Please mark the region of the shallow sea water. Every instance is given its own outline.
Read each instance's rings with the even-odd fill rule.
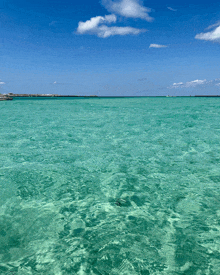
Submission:
[[[220,274],[220,103],[220,98],[183,98],[82,98],[60,99],[15,99],[9,102],[0,102],[0,274],[33,275],[38,274],[53,275],[82,274],[100,275],[137,275]]]

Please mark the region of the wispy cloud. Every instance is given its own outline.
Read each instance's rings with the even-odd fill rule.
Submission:
[[[201,33],[196,35],[195,37],[196,39],[209,41],[216,42],[220,42],[220,22],[217,22],[217,23],[208,27],[207,29],[210,29],[215,28],[215,29],[209,32]]]
[[[165,48],[169,46],[157,44],[150,44],[149,48]]]
[[[198,79],[193,81],[182,83],[184,82],[174,83],[173,84],[171,87],[172,88],[185,88],[194,87],[198,85],[206,84],[207,82],[207,80],[206,79],[202,80],[198,80]]]
[[[59,85],[57,86],[64,85],[73,85],[73,83],[64,83],[55,81],[52,83],[49,84],[56,85],[56,86]]]
[[[185,86],[188,87],[194,87],[198,85],[202,85],[207,83],[207,80],[206,79],[202,80],[198,80],[198,79],[193,81],[187,82],[186,81]]]
[[[143,6],[142,2],[138,0],[121,0],[117,1],[107,0],[102,0],[102,3],[106,9],[110,12],[120,15],[124,17],[133,18],[139,18],[150,22],[151,21],[154,19],[148,14],[151,12],[151,9]]]
[[[53,21],[49,23],[49,26],[53,26],[56,25],[57,21]]]
[[[138,79],[138,81],[146,81],[148,79],[146,78],[142,78]]]
[[[0,86],[1,85],[7,84],[4,82],[0,82]]]
[[[204,30],[207,30],[212,29],[216,27],[220,26],[220,21],[217,21],[216,23],[209,26]]]
[[[191,88],[196,87],[200,85],[202,85],[206,87],[209,86],[220,86],[220,82],[219,84],[220,78],[215,78],[217,79],[209,80],[209,81],[205,79],[203,80],[195,80],[183,83],[184,82],[174,83],[169,87],[167,88]]]
[[[99,36],[104,38],[115,35],[126,35],[131,34],[136,35],[142,32],[143,32],[147,31],[143,29],[139,29],[130,27],[111,27],[103,26],[98,30],[100,31]]]
[[[178,82],[180,83],[173,83],[173,87],[174,85],[175,87],[184,85],[184,83],[182,82]]]
[[[129,27],[120,27],[114,26],[110,27],[105,24],[109,24],[114,23],[117,21],[117,17],[113,14],[104,16],[97,16],[90,19],[85,22],[79,22],[77,30],[77,33],[82,34],[94,34],[98,36],[99,37],[105,38],[110,36],[119,35],[125,35],[132,34],[136,35],[142,32],[145,32],[146,30]]]
[[[167,9],[168,9],[175,12],[178,10],[176,9],[174,9],[170,7],[167,7]]]

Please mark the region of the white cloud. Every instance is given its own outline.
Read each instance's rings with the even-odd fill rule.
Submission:
[[[142,32],[144,32],[147,30],[136,29],[138,28],[126,27],[115,27],[101,26],[99,29],[99,31],[98,36],[101,37],[105,38],[110,36],[117,35],[125,35],[132,34],[136,35]]]
[[[186,87],[193,87],[199,85],[205,84],[207,82],[206,79],[202,80],[197,80],[199,79],[193,81],[187,82],[186,81],[186,85],[185,83]]]
[[[78,25],[77,32],[81,34],[87,33],[89,32],[93,32],[97,33],[97,29],[98,29],[100,24],[107,23],[117,22],[116,21],[117,19],[115,15],[111,14],[113,15],[106,15],[105,17],[99,16],[94,17],[89,20],[85,21],[87,22],[82,22],[80,21]]]
[[[150,44],[149,48],[165,48],[168,46],[164,45],[154,44]]]
[[[176,13],[177,10],[170,7],[168,7],[166,8],[172,11],[175,11]]]
[[[4,85],[6,83],[4,82],[0,82],[0,85]]]
[[[132,34],[136,35],[143,32],[146,32],[146,29],[141,29],[130,27],[107,26],[109,24],[116,23],[117,19],[116,14],[126,17],[135,18],[139,18],[143,19],[147,21],[151,21],[154,19],[148,15],[150,11],[151,13],[151,9],[143,6],[141,0],[102,0],[102,4],[105,6],[108,11],[112,12],[112,14],[103,16],[99,16],[93,17],[85,22],[80,21],[78,24],[77,33],[80,34],[93,34],[103,38],[116,35],[125,35]],[[162,45],[161,45],[161,47],[167,47]]]
[[[97,16],[90,19],[85,22],[79,22],[77,30],[77,33],[82,34],[95,34],[99,37],[105,38],[110,36],[117,35],[123,35],[134,34],[136,35],[142,32],[144,32],[147,30],[136,29],[138,28],[126,27],[115,27],[117,26],[110,27],[105,24],[115,23],[117,19],[117,17],[113,14],[109,15],[107,15],[103,17],[101,16]]]
[[[210,82],[213,82],[211,81],[207,81],[206,79],[202,80],[197,80],[199,79],[192,81],[184,83],[182,82],[177,83],[173,83],[173,84],[171,88],[185,88],[194,87],[198,85],[201,85],[206,84]]]
[[[220,78],[218,78],[211,80],[207,81],[206,79],[202,80],[198,80],[198,79],[196,80],[183,83],[184,82],[175,83],[174,84],[167,88],[191,88],[196,87],[200,85],[204,85],[202,86],[207,87],[220,86]]]
[[[109,12],[112,12],[125,17],[134,18],[139,18],[150,22],[151,21],[154,19],[148,15],[151,11],[151,9],[143,6],[141,1],[139,0],[121,0],[117,1],[107,0],[102,0],[102,3]]]
[[[195,37],[196,39],[210,41],[216,42],[220,42],[220,26],[219,26],[212,31],[204,33],[197,34]],[[212,28],[213,26],[214,25],[210,26]]]
[[[178,82],[180,83],[173,83],[173,86],[180,86],[184,84],[183,82]]]

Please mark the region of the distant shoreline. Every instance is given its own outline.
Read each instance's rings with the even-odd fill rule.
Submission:
[[[0,101],[11,100],[13,100],[13,98],[134,98],[149,97],[153,98],[154,97],[220,97],[220,95],[207,95],[181,96],[168,96],[170,95],[162,96],[108,96],[86,95],[67,95],[49,94],[18,94],[8,93],[10,94],[6,94],[0,95]]]

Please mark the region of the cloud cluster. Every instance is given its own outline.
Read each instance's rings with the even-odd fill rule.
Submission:
[[[149,48],[166,48],[167,46],[166,45],[154,44],[150,44]]]
[[[194,87],[198,85],[201,85],[207,83],[207,80],[206,79],[202,80],[197,80],[199,79],[192,81],[184,83],[182,82],[177,83],[173,83],[172,89],[173,88],[181,88],[186,87],[184,88]]]
[[[117,19],[116,14],[125,17],[135,18],[139,18],[147,21],[151,21],[154,19],[149,16],[150,9],[143,6],[139,0],[120,0],[116,1],[108,0],[102,0],[102,3],[107,10],[113,14],[108,15],[92,17],[92,18],[84,22],[80,21],[78,24],[77,33],[80,34],[93,34],[99,37],[105,38],[116,35],[126,35],[131,34],[135,35],[147,31],[144,29],[140,29],[127,26],[128,27],[108,26],[111,24],[116,23]]]
[[[90,19],[85,22],[79,22],[77,32],[80,34],[95,34],[99,37],[105,38],[110,36],[117,35],[138,34],[141,32],[146,31],[135,28],[129,27],[115,27],[117,26],[110,27],[105,24],[115,23],[117,19],[117,18],[114,14],[108,15],[107,15],[103,17],[101,16],[97,16]]]
[[[109,12],[117,14],[125,17],[132,18],[139,18],[150,22],[151,21],[154,19],[148,15],[151,11],[151,9],[143,6],[141,2],[138,0],[123,0],[117,1],[107,0],[103,0],[102,3],[104,6]]]
[[[213,25],[208,27],[207,29],[213,29],[211,28],[215,27],[215,29],[211,31],[203,33],[197,34],[195,37],[196,39],[210,41],[216,42],[220,42],[220,22],[217,22],[217,23]]]
[[[86,33],[87,32],[97,32],[97,28],[99,28],[99,25],[105,23],[109,23],[116,22],[117,19],[115,15],[111,14],[113,15],[106,15],[105,17],[99,16],[94,17],[89,20],[88,20],[85,22],[79,22],[78,27],[78,32],[82,34]]]
[[[195,80],[183,83],[184,82],[175,83],[170,87],[168,88],[191,88],[201,85],[211,85],[220,86],[220,82],[219,84],[220,79],[218,78],[213,80],[207,81],[206,79],[202,80]]]

